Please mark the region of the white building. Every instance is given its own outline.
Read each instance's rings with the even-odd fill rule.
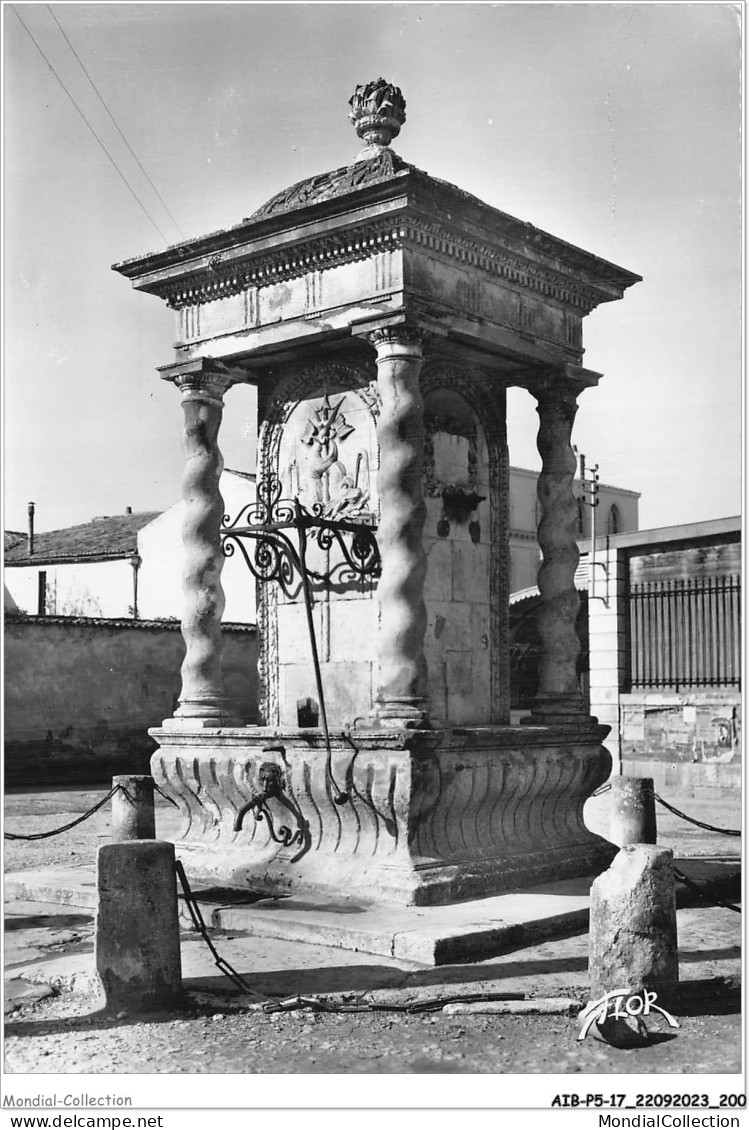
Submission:
[[[148,619],[181,619],[182,607],[181,587],[174,583],[182,553],[181,529],[184,503],[179,502],[163,513],[151,512],[98,517],[85,524],[61,530],[6,536],[5,571],[6,605],[31,615]],[[239,555],[227,560],[221,577],[226,596],[225,622],[232,623],[255,623],[255,582]],[[226,512],[232,517],[255,498],[254,476],[225,469],[221,482]]]
[[[541,511],[536,496],[538,472],[515,467],[510,467],[510,592],[517,593],[535,586],[540,559],[540,553],[536,533]],[[584,502],[582,482],[578,477],[574,485],[575,494],[578,499],[578,514],[577,533],[580,538],[638,530],[638,506],[640,493],[599,483],[597,492],[598,506],[592,507]],[[590,493],[586,490],[585,496],[589,501]]]

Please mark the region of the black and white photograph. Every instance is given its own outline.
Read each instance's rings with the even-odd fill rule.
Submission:
[[[747,1129],[742,999],[743,19],[743,3],[3,2],[3,582],[3,1127],[127,1128],[244,1127],[252,1114],[286,1125],[305,1116],[448,1120],[461,1110],[489,1128],[505,1110],[517,1126]],[[388,1075],[386,1090],[361,1075]]]

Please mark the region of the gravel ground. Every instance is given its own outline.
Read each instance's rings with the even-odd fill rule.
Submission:
[[[576,1019],[557,1016],[511,1017],[378,1014],[324,1014],[305,1012],[266,1015],[262,1012],[218,1010],[215,1001],[195,999],[191,1010],[152,1018],[108,1018],[96,1012],[96,999],[66,995],[24,1011],[6,1025],[6,1070],[10,1073],[240,1073],[378,1074],[485,1073],[694,1074],[740,1072],[741,1024],[736,993],[714,994],[698,1006],[704,1014],[680,1018],[675,1034],[661,1021],[652,1024],[653,1043],[643,1048],[617,1049],[590,1037],[578,1043]]]
[[[27,835],[49,831],[73,821],[89,810],[109,792],[112,782],[103,782],[98,785],[84,786],[46,787],[39,790],[16,790],[6,792],[4,798],[5,832]],[[108,803],[91,817],[71,830],[50,838],[32,841],[18,840],[4,840],[4,871],[9,872],[45,867],[94,866],[98,845],[108,842],[111,826],[111,805]],[[156,798],[157,834],[159,838],[169,839],[176,835],[178,823],[174,807],[157,794]]]

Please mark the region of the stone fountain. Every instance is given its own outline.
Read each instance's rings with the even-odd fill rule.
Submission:
[[[601,743],[608,730],[588,714],[577,679],[576,510],[571,432],[580,394],[601,377],[582,366],[582,319],[600,303],[618,299],[639,277],[511,216],[405,162],[390,147],[406,118],[402,92],[382,79],[356,88],[349,115],[364,146],[351,163],[286,188],[238,225],[115,266],[136,288],[163,299],[177,314],[175,360],[159,370],[180,392],[185,417],[184,634],[186,647],[179,707],[156,731],[152,774],[183,811],[183,834],[177,849],[191,877],[261,891],[422,906],[479,898],[547,881],[599,873],[617,850],[584,827],[583,803],[610,773],[610,756]],[[235,515],[224,515],[218,438],[224,395],[247,381],[258,386],[259,474],[267,522],[290,499],[321,520],[368,528],[376,536],[380,575],[360,576],[336,565],[336,544],[310,544],[311,612],[325,702],[320,702],[301,587],[296,577],[259,583],[261,725],[246,725],[225,693],[221,671],[222,565]],[[509,577],[506,389],[523,386],[537,403],[542,467],[538,483],[542,660],[538,695],[530,717],[510,726],[508,616]],[[253,564],[268,573],[269,542]],[[329,741],[320,724],[321,707],[327,711]]]

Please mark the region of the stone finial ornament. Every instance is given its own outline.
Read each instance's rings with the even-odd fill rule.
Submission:
[[[355,128],[358,136],[364,141],[365,147],[360,156],[373,156],[382,151],[399,133],[402,125],[406,119],[405,109],[406,103],[399,88],[381,78],[375,81],[357,86],[350,102],[351,109],[349,117]]]

